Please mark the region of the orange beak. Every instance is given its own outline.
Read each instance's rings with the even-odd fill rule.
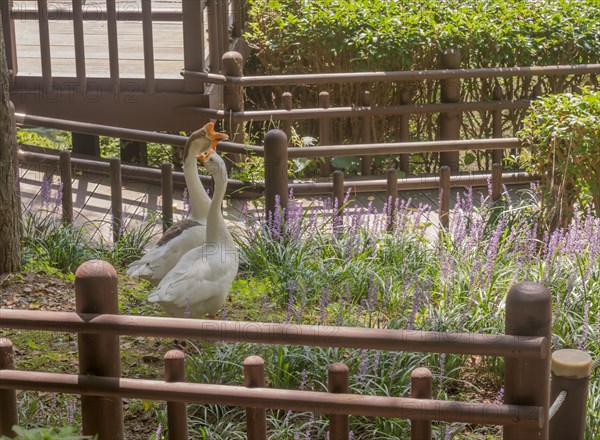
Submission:
[[[230,138],[226,134],[218,132],[214,130],[214,123],[210,122],[208,123],[207,123],[205,127],[208,134],[211,140],[211,146],[215,151],[219,141],[223,140],[227,140]]]
[[[210,149],[205,152],[198,155],[196,157],[201,163],[204,166],[206,162],[206,161],[211,154],[215,153],[215,150],[211,149]]]

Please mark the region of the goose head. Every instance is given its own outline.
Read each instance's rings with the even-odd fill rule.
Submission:
[[[209,150],[197,156],[197,158],[206,169],[209,175],[210,175],[216,180],[219,178],[227,179],[226,166],[224,161],[213,149],[209,149]]]
[[[190,135],[185,145],[183,158],[184,162],[190,155],[197,156],[211,149],[216,150],[217,143],[222,140],[227,140],[229,139],[227,135],[214,130],[214,123],[210,122]]]

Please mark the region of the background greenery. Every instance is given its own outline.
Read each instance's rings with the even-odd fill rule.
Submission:
[[[298,73],[440,69],[442,52],[449,47],[461,51],[463,68],[598,63],[600,58],[600,9],[596,0],[495,1],[481,0],[417,0],[408,2],[395,0],[324,0],[320,1],[278,0],[251,0],[249,15],[249,29],[246,35],[254,50],[246,69],[246,74],[293,74]],[[296,107],[318,107],[318,92],[325,90],[330,93],[332,106],[358,105],[361,91],[369,89],[374,105],[399,105],[403,94],[407,94],[411,103],[439,102],[439,81],[416,81],[402,84],[397,83],[332,85],[288,88],[294,95]],[[584,84],[598,85],[595,77],[572,76],[565,78],[509,78],[462,81],[462,100],[467,101],[486,101],[492,99],[494,87],[499,86],[504,99],[528,99],[535,95],[579,89]],[[462,136],[466,138],[492,137],[491,112],[466,112],[463,117]],[[416,140],[434,140],[437,135],[437,115],[412,115],[410,119],[410,138]],[[277,107],[284,88],[248,88],[248,100],[258,108]],[[360,127],[357,119],[335,119],[333,140],[340,143],[360,141]],[[399,129],[397,117],[379,117],[374,119],[372,138],[377,141],[397,140]],[[514,135],[520,128],[524,110],[503,111],[503,127],[505,135]],[[423,165],[421,171],[434,171],[437,165],[437,155],[413,155],[413,163]],[[297,124],[299,133],[316,136],[318,131],[314,120]],[[476,164],[480,169],[489,166],[485,153],[476,153]]]

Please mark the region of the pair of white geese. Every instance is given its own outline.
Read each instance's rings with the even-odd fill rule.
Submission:
[[[147,297],[150,302],[159,303],[169,315],[178,317],[203,318],[208,314],[210,319],[215,319],[216,312],[223,306],[231,284],[237,273],[238,263],[236,247],[222,215],[221,208],[227,185],[227,171],[224,161],[215,151],[218,141],[228,139],[227,135],[214,131],[214,123],[209,123],[191,134],[185,146],[183,162],[184,175],[191,203],[191,216],[173,225],[166,231],[155,247],[151,248],[141,259],[130,264],[127,271],[128,276],[146,278],[158,287]],[[201,182],[197,167],[197,159],[201,162],[214,180],[214,192],[211,201]]]

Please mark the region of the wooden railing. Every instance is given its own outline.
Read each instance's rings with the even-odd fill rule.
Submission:
[[[330,415],[330,439],[348,439],[348,415],[406,418],[412,420],[415,438],[430,438],[431,420],[456,421],[472,424],[505,425],[505,438],[547,438],[550,383],[551,294],[544,286],[524,282],[513,287],[507,296],[506,335],[498,335],[334,327],[222,321],[212,321],[118,315],[116,271],[107,263],[95,260],[78,267],[75,280],[76,312],[48,312],[0,309],[2,328],[71,332],[78,334],[80,376],[12,370],[12,345],[5,341],[0,345],[2,352],[0,367],[0,433],[10,432],[11,424],[18,424],[14,389],[74,393],[82,395],[83,434],[99,434],[99,440],[123,438],[122,397],[167,400],[169,425],[177,419],[179,427],[171,431],[171,438],[187,438],[186,405],[170,405],[177,402],[211,403],[245,407],[253,415],[246,420],[249,439],[266,439],[265,408],[323,412]],[[506,357],[504,405],[432,400],[423,396],[431,393],[431,373],[419,369],[413,375],[412,398],[348,395],[348,370],[344,365],[336,364],[329,367],[329,393],[265,388],[262,359],[253,356],[244,361],[245,387],[221,385],[183,383],[183,353],[166,353],[166,382],[121,378],[119,347],[119,335],[276,344],[358,348],[380,350],[450,353]],[[111,405],[99,405],[99,397],[110,400]]]
[[[398,117],[399,130],[395,135],[399,142],[408,142],[410,116],[439,114],[436,131],[439,141],[460,140],[462,115],[468,112],[491,114],[493,138],[503,138],[504,111],[514,111],[528,108],[531,102],[540,92],[538,87],[533,96],[522,99],[506,99],[500,86],[497,84],[490,99],[473,102],[463,102],[462,79],[496,80],[504,78],[559,77],[563,78],[580,75],[590,75],[592,83],[596,83],[595,75],[600,74],[600,64],[460,69],[460,52],[450,49],[442,54],[442,70],[334,73],[323,73],[288,75],[244,76],[242,67],[219,76],[211,73],[183,70],[182,75],[186,78],[197,78],[208,83],[220,84],[224,87],[223,109],[184,106],[179,110],[207,118],[223,120],[226,127],[235,134],[238,142],[243,142],[244,134],[243,122],[278,121],[289,139],[293,122],[307,120],[316,121],[320,146],[314,149],[325,148],[320,156],[327,157],[327,148],[335,143],[332,134],[332,123],[347,118],[359,119],[362,148],[358,146],[352,154],[361,156],[361,175],[372,174],[373,117]],[[358,83],[366,85],[356,105],[332,107],[330,100],[330,91],[326,89],[320,92],[318,102],[311,108],[293,108],[293,97],[289,90],[296,86],[305,88],[312,85],[345,86]],[[275,109],[244,110],[243,96],[246,88],[262,88],[277,87],[281,105]],[[436,81],[439,85],[439,102],[413,103],[406,95],[408,90],[402,86],[410,83]],[[394,83],[399,85],[398,93],[402,94],[399,105],[387,105],[371,102],[369,87],[379,83]],[[440,152],[440,166],[449,166],[453,174],[459,173],[459,151],[432,149],[428,152]],[[402,172],[409,173],[409,154],[423,151],[403,151],[391,148],[389,154],[399,154],[399,167]],[[490,147],[491,164],[502,162],[504,156],[501,148]],[[230,61],[241,59],[241,55],[230,52],[224,56]],[[321,175],[330,175],[331,167],[326,163],[321,169]],[[341,144],[348,139],[336,140]],[[294,157],[291,148],[289,158]]]
[[[550,423],[550,348],[552,316],[551,294],[544,286],[528,282],[516,284],[507,294],[505,334],[449,333],[403,330],[295,325],[253,322],[214,321],[118,315],[117,273],[109,263],[93,260],[78,267],[75,279],[76,312],[58,312],[0,309],[1,328],[78,333],[80,375],[74,375],[14,370],[13,345],[6,338],[0,342],[0,434],[11,435],[12,426],[19,423],[15,389],[81,394],[82,398],[82,426],[84,435],[99,435],[99,440],[124,439],[122,397],[167,401],[169,439],[188,439],[186,402],[209,403],[247,408],[246,429],[249,440],[267,439],[266,408],[321,412],[329,415],[329,438],[333,440],[349,439],[348,415],[410,419],[412,439],[431,439],[431,420],[502,425],[505,439],[554,438],[567,432],[583,439],[587,382],[554,376],[552,391],[553,399],[560,392],[571,393],[571,399],[560,403],[559,422]],[[257,355],[244,359],[244,386],[184,383],[184,354],[178,351],[169,351],[165,356],[165,381],[121,378],[119,335],[254,343],[461,354],[505,357],[504,404],[490,404],[432,399],[432,374],[425,368],[417,368],[411,374],[411,397],[390,397],[353,395],[348,392],[348,368],[336,362],[328,368],[328,392],[300,391],[268,388],[265,382],[263,360]],[[568,430],[563,425],[565,420],[570,420]],[[554,382],[569,390],[556,388]]]
[[[152,1],[142,1],[134,8],[117,9],[117,0],[106,0],[104,9],[100,9],[95,5],[85,5],[82,0],[72,0],[70,8],[45,0],[15,3],[11,0],[2,0],[3,26],[12,96],[18,111],[83,120],[116,124],[138,128],[179,131],[193,128],[197,123],[197,118],[172,113],[174,107],[185,105],[208,105],[210,101],[204,96],[204,82],[193,78],[181,79],[176,77],[179,69],[217,73],[221,71],[221,57],[230,49],[230,38],[240,37],[243,27],[242,0],[181,0],[180,8],[152,10]],[[183,63],[173,74],[173,78],[157,78],[155,72],[155,57],[154,26],[157,21],[166,22],[181,22],[183,35]],[[117,22],[142,22],[143,58],[143,78],[122,73],[119,51],[119,36]],[[72,21],[73,27],[75,77],[57,76],[52,69],[51,37],[49,23],[53,21]],[[36,20],[39,24],[39,43],[41,58],[41,76],[27,72],[20,76],[18,47],[19,35],[15,33],[15,20]],[[92,21],[106,22],[109,71],[107,75],[90,74],[86,61],[85,23]]]
[[[386,179],[354,180],[345,181],[343,172],[336,170],[330,182],[289,182],[288,159],[321,156],[325,157],[351,155],[367,151],[373,156],[378,155],[432,151],[458,151],[512,148],[522,146],[517,138],[399,143],[313,147],[288,147],[288,138],[282,130],[271,130],[265,135],[265,146],[239,144],[232,142],[219,142],[218,151],[240,155],[251,154],[264,157],[264,184],[253,184],[229,179],[228,192],[234,196],[254,198],[265,196],[265,219],[276,210],[287,208],[290,191],[296,196],[329,195],[338,202],[336,216],[343,215],[342,201],[346,192],[351,191],[355,193],[385,191],[391,218],[394,214],[399,191],[440,188],[439,218],[441,227],[448,228],[450,208],[450,187],[485,186],[489,184],[492,188],[491,198],[493,203],[501,197],[502,185],[527,183],[537,179],[526,172],[502,173],[502,164],[495,164],[491,173],[482,173],[470,175],[452,175],[449,167],[442,167],[439,176],[404,178],[399,178],[395,169],[388,170]],[[62,198],[63,219],[71,224],[73,217],[73,196],[70,183],[73,167],[85,172],[92,172],[111,175],[111,205],[114,240],[118,239],[121,232],[122,217],[121,184],[123,175],[130,179],[161,183],[163,200],[172,200],[173,184],[185,185],[182,172],[173,172],[171,164],[165,163],[160,169],[121,164],[119,157],[102,161],[71,157],[70,151],[63,151],[58,154],[46,154],[20,150],[18,156],[22,162],[50,165],[56,167],[63,183]],[[16,113],[15,118],[18,126],[38,126],[76,131],[80,133],[118,137],[147,142],[156,142],[182,147],[188,138],[184,136],[158,133],[26,115]],[[171,224],[173,217],[173,208],[171,203],[162,203],[162,218],[165,229]],[[210,177],[202,176],[203,184],[210,184]]]

